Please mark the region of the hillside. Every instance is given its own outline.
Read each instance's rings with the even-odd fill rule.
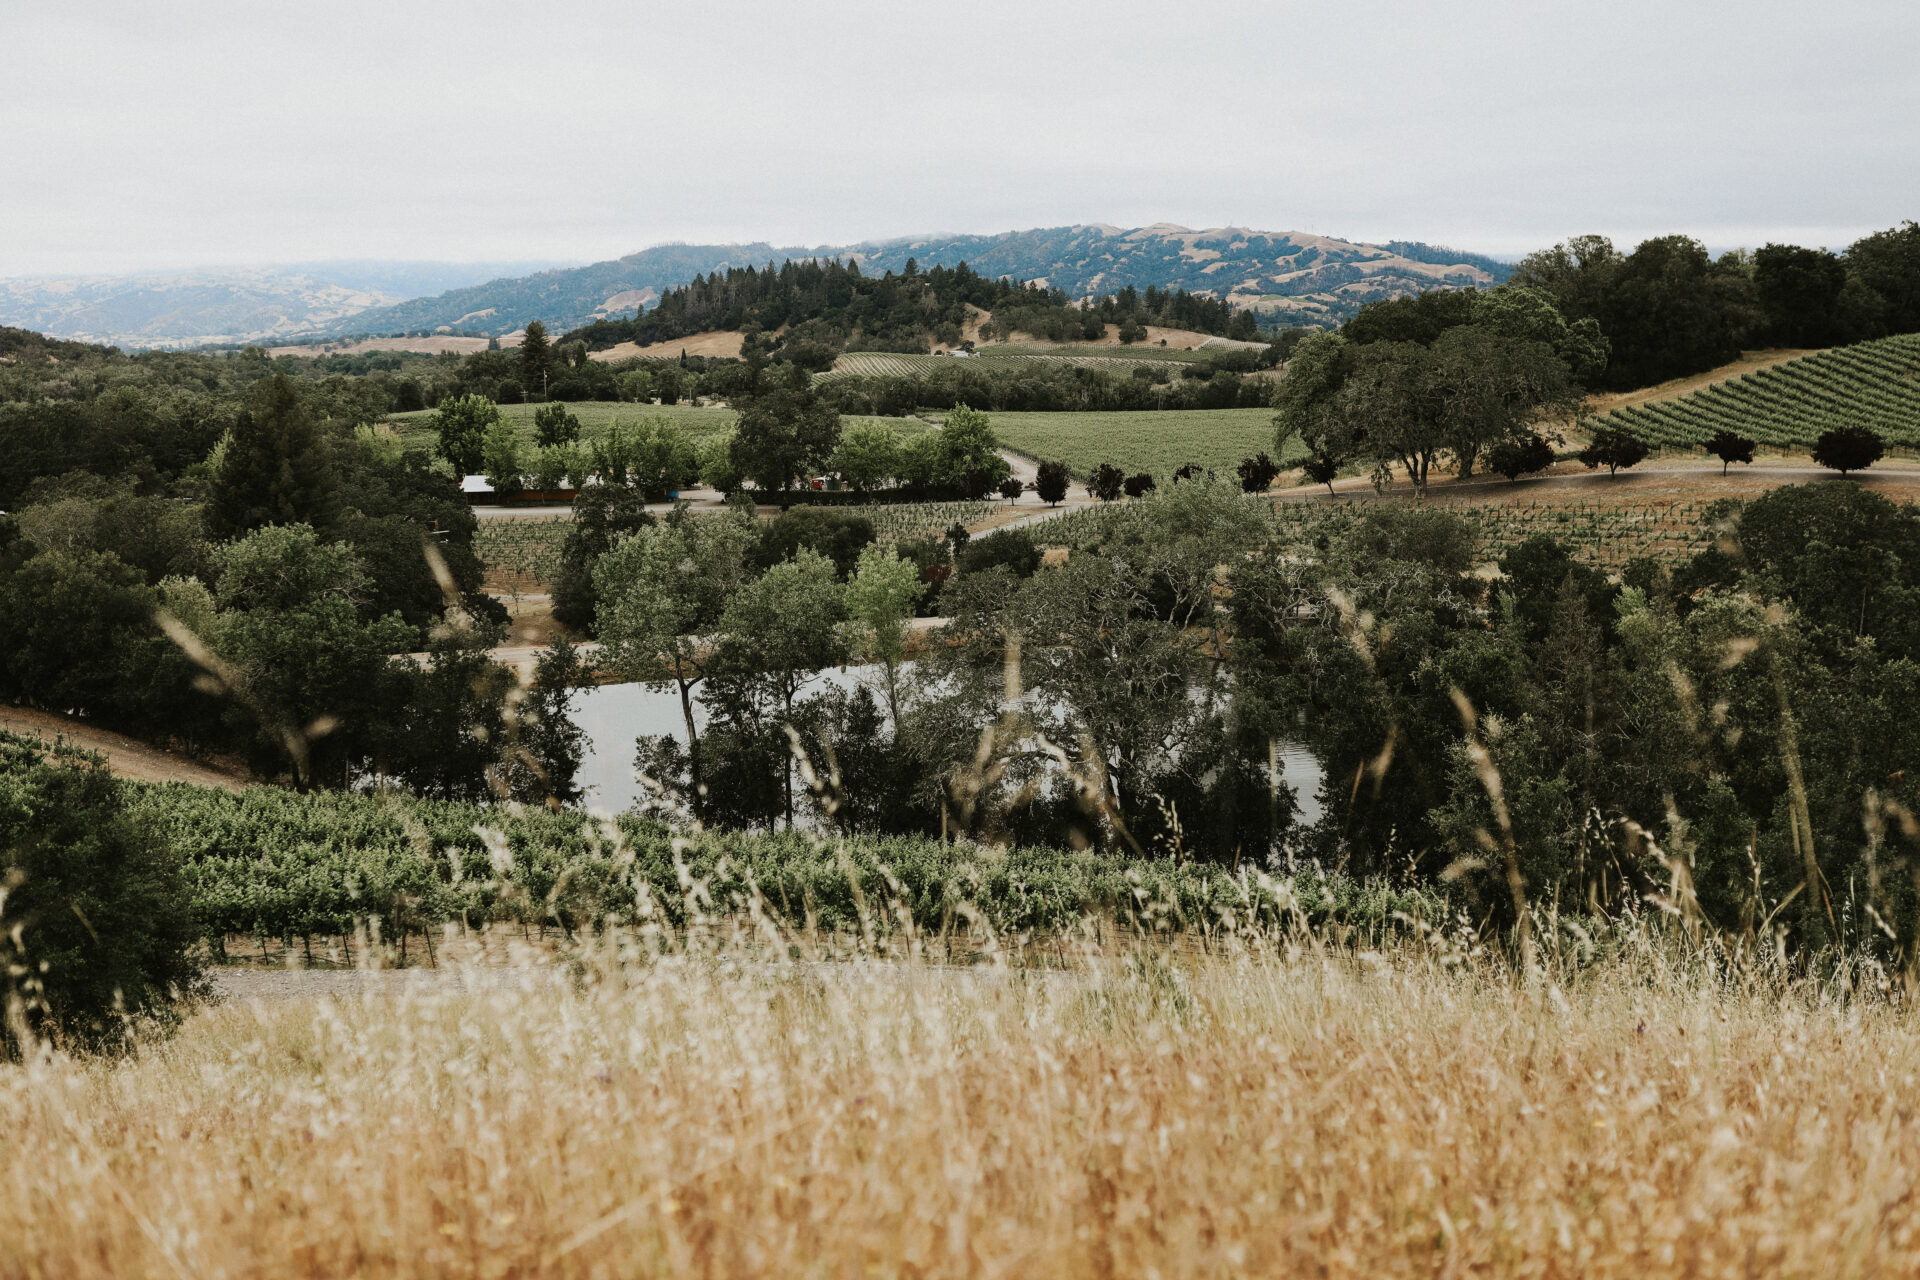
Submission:
[[[659,246],[612,261],[489,283],[355,314],[318,330],[325,334],[417,332],[448,328],[498,335],[514,332],[535,318],[556,332],[579,327],[601,318],[627,316],[674,288],[716,271],[817,257],[857,261],[868,274],[902,271],[911,257],[921,269],[967,263],[983,276],[1041,283],[1074,298],[1149,287],[1200,294],[1255,308],[1264,326],[1332,323],[1351,315],[1367,302],[1436,288],[1496,284],[1512,273],[1508,264],[1407,241],[1377,247],[1300,232],[1261,232],[1238,228],[1199,230],[1157,224],[1131,231],[1097,224],[983,235],[923,237],[832,246],[776,247],[769,244]]]
[[[1696,446],[1723,429],[1772,446],[1809,446],[1826,430],[1847,426],[1866,427],[1898,445],[1920,445],[1920,334],[1908,334],[1822,351],[1762,368],[1671,399],[1616,409],[1589,422],[1590,427],[1622,427],[1652,444],[1674,447]]]
[[[654,307],[629,318],[605,318],[565,335],[599,351],[628,343],[646,347],[696,335],[737,331],[745,336],[744,350],[784,356],[823,370],[843,351],[919,352],[959,346],[971,331],[974,341],[1004,341],[1018,332],[1055,341],[1100,341],[1112,325],[1131,342],[1144,339],[1148,324],[1246,340],[1259,338],[1252,313],[1215,298],[1151,287],[1076,301],[1062,290],[982,275],[965,264],[920,268],[911,258],[902,273],[872,273],[849,261],[808,259],[765,269],[746,267],[711,273],[666,293]]]

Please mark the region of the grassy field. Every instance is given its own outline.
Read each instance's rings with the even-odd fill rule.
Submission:
[[[1067,948],[1053,970],[661,959],[621,965],[590,949],[568,970],[527,949],[517,968],[367,977],[262,972],[248,989],[289,994],[210,1007],[168,1043],[119,1062],[50,1057],[0,1068],[0,1271],[19,1276],[1369,1276],[1896,1276],[1920,1271],[1920,1028],[1895,1004],[1665,958],[1674,940],[1629,948],[1627,958],[1522,984],[1469,945],[1359,953],[1297,937],[1293,946],[1218,953]]]
[[[1229,476],[1243,458],[1273,448],[1273,409],[1141,411],[1137,412],[997,412],[992,415],[993,430],[1007,447],[1037,460],[1063,460],[1077,479],[1085,476],[1102,463],[1110,462],[1131,474],[1144,470],[1164,484],[1180,466],[1191,462]],[[1298,455],[1291,451],[1282,463],[1298,461]]]
[[[1824,351],[1765,367],[1676,398],[1615,410],[1584,425],[1624,428],[1655,446],[1693,448],[1720,430],[1736,432],[1767,446],[1807,448],[1826,430],[1852,426],[1874,430],[1894,445],[1920,446],[1920,335],[1904,335]]]

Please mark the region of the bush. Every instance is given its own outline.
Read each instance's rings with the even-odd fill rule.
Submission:
[[[0,950],[12,975],[7,999],[15,1012],[0,1029],[0,1048],[18,1054],[17,1027],[69,1044],[100,1048],[123,1042],[135,1017],[177,1022],[180,1002],[197,992],[200,967],[190,948],[196,937],[187,887],[175,852],[124,811],[121,785],[110,776],[101,757],[64,747],[46,748],[37,740],[0,733],[0,880],[6,887],[0,932]]]
[[[1249,493],[1258,493],[1266,490],[1280,472],[1280,468],[1265,451],[1241,461],[1238,468],[1238,475],[1243,491]]]
[[[1102,463],[1092,474],[1086,482],[1086,486],[1090,495],[1103,502],[1116,501],[1121,495],[1126,479],[1124,473],[1110,463]]]
[[[798,506],[785,511],[765,527],[749,559],[762,571],[794,558],[801,547],[810,548],[832,561],[839,577],[844,581],[857,564],[861,550],[876,539],[873,524],[865,517],[825,507]]]
[[[956,554],[957,567],[961,573],[983,572],[996,566],[1005,565],[1018,577],[1031,577],[1038,571],[1042,558],[1042,552],[1029,533],[1023,530],[1008,530],[990,534],[960,545],[961,549]]]
[[[1151,474],[1142,472],[1129,477],[1123,482],[1123,489],[1127,496],[1133,498],[1141,497],[1157,488],[1155,481]]]

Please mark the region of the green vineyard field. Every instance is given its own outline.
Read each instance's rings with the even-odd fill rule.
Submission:
[[[641,404],[615,401],[581,401],[565,405],[581,423],[583,438],[589,439],[604,432],[616,422],[629,429],[644,418],[668,418],[676,422],[696,442],[732,429],[738,415],[730,408],[706,406]],[[432,426],[433,409],[391,415],[387,420],[408,448],[431,449],[435,438]],[[502,416],[519,431],[523,445],[534,445],[534,415],[544,406],[535,404],[508,404],[499,406]]]
[[[1004,372],[1022,367],[1057,366],[1087,367],[1125,374],[1135,367],[1164,368],[1170,364],[1191,362],[1206,358],[1203,353],[1141,348],[1143,354],[1126,354],[1122,348],[1079,347],[1050,351],[991,351],[968,358],[930,355],[863,352],[846,354],[837,359],[832,370],[819,376],[820,380],[857,376],[874,377],[913,377],[948,368],[976,368],[990,372]]]
[[[1767,447],[1809,447],[1827,429],[1862,427],[1880,434],[1891,446],[1920,446],[1920,334],[1908,334],[1838,348],[1778,364],[1670,400],[1615,410],[1584,424],[1591,428],[1623,428],[1652,445],[1667,448],[1695,448],[1722,429],[1744,435]]]
[[[1262,451],[1272,452],[1274,442],[1273,409],[1245,409],[1088,412],[999,412],[991,415],[995,433],[1005,446],[1034,459],[1064,461],[1075,478],[1083,478],[1103,463],[1112,463],[1130,474],[1144,470],[1165,484],[1180,466],[1192,463],[1229,477],[1242,459]],[[1297,445],[1277,462],[1296,463],[1304,453]]]

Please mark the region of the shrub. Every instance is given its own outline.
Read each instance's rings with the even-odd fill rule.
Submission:
[[[0,882],[7,890],[0,911],[0,950],[10,973],[9,1016],[0,1030],[0,1047],[17,1054],[13,1038],[20,1028],[67,1043],[100,1048],[124,1041],[133,1017],[177,1021],[179,1003],[196,992],[200,965],[190,949],[196,937],[187,888],[177,857],[170,847],[125,812],[121,786],[109,775],[101,757],[66,747],[45,748],[38,740],[0,733]]]
[[[1005,565],[1018,577],[1032,577],[1037,571],[1042,559],[1042,552],[1029,533],[1024,530],[1007,530],[990,534],[964,544],[956,554],[957,568],[963,573],[981,572],[999,565]]]
[[[1249,493],[1263,492],[1269,487],[1280,472],[1280,468],[1264,450],[1253,457],[1243,459],[1238,468],[1238,475],[1243,491]]]
[[[1090,495],[1102,502],[1116,501],[1121,495],[1126,479],[1124,473],[1110,463],[1102,463],[1092,474],[1085,484]]]
[[[1157,488],[1155,481],[1151,474],[1142,472],[1126,478],[1123,484],[1124,491],[1128,497],[1135,498],[1141,497]]]

